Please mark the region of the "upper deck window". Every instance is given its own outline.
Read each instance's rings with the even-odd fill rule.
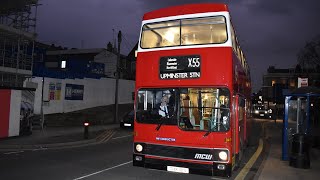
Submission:
[[[180,44],[180,22],[178,21],[166,21],[168,22],[155,23],[151,24],[147,24],[143,26],[143,30],[141,44],[142,47],[145,48],[166,47],[169,46],[176,46]]]
[[[217,16],[215,17],[198,18],[190,19],[185,19],[172,21],[158,22],[160,23],[145,24],[142,29],[141,42],[141,47],[146,49],[151,48],[168,47],[172,46],[189,45],[214,44],[226,42],[227,38],[226,22],[225,17],[221,16]]]
[[[215,17],[196,19],[192,19],[182,20],[181,22],[182,24],[181,29],[182,37],[181,41],[182,40],[181,44],[184,45],[206,44],[223,43],[227,40],[227,36],[226,25],[224,17],[220,16],[219,17]]]

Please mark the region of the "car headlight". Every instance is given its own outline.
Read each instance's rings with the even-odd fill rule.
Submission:
[[[258,114],[260,112],[257,110],[255,110],[255,114]]]
[[[267,112],[269,111],[265,111],[265,114],[269,113]]]
[[[144,147],[140,144],[137,144],[135,148],[137,152],[142,152],[143,148]]]
[[[221,160],[226,161],[228,158],[227,152],[226,151],[223,151],[219,152],[219,157]]]

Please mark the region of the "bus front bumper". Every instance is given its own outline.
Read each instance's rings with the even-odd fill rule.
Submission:
[[[219,163],[204,164],[189,162],[173,161],[175,160],[159,159],[147,158],[146,159],[144,155],[137,154],[133,154],[133,166],[136,166],[148,168],[162,170],[175,172],[186,173],[195,174],[199,174],[213,176],[221,176],[230,177],[231,175],[232,169],[232,165],[231,164]]]

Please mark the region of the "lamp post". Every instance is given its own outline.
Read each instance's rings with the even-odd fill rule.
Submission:
[[[118,33],[118,54],[116,64],[116,77],[115,98],[115,106],[114,123],[117,123],[118,121],[118,94],[119,78],[119,69],[120,53],[120,46],[122,39],[122,34],[120,30]]]
[[[44,93],[44,79],[45,81],[44,75],[44,71],[43,73],[44,69],[42,69],[42,86],[41,90],[42,88],[41,95],[41,130],[43,130],[44,126],[44,114],[43,109],[44,103],[43,105],[44,97],[43,99]],[[43,68],[45,68],[44,66]]]

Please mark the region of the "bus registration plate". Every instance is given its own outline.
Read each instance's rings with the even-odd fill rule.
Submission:
[[[173,172],[184,173],[189,173],[189,168],[185,168],[173,166],[167,166],[167,171]]]

